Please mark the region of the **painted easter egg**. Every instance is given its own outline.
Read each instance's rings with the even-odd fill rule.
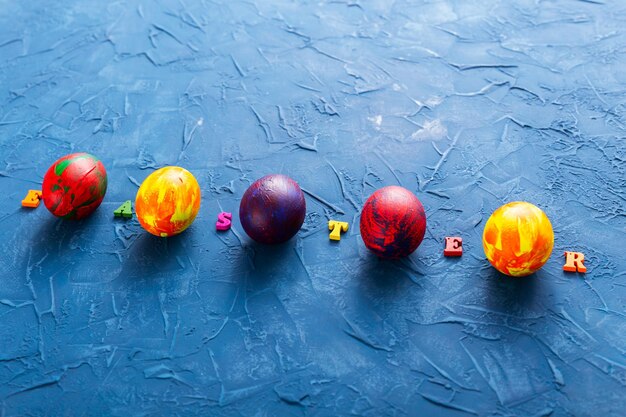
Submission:
[[[545,213],[539,208],[529,202],[511,202],[496,209],[485,224],[482,241],[485,254],[490,263],[499,271],[507,275],[518,277],[529,275],[541,268],[547,261],[551,254],[554,242],[554,235],[551,223]]]
[[[143,228],[155,236],[166,237],[176,235],[182,232],[190,226],[199,212],[201,200],[201,193],[199,185],[195,177],[190,172],[183,168],[175,166],[169,166],[158,169],[147,177],[141,185],[136,195],[135,208],[136,215]]]
[[[66,219],[78,220],[87,217],[99,207],[105,195],[107,188],[107,174],[104,166],[100,160],[94,156],[87,153],[75,153],[64,156],[51,165],[44,177],[42,188],[42,198],[46,207],[53,215]]]
[[[383,258],[399,258],[407,256],[416,250],[424,238],[426,227],[426,216],[423,206],[419,200],[411,191],[399,186],[388,186],[375,191],[367,200],[362,210],[360,222],[360,232],[366,247],[377,255]]]
[[[306,205],[304,195],[297,182],[284,175],[274,174],[261,178],[253,183],[245,192],[240,203],[239,215],[242,226],[247,234],[255,241],[266,244],[276,244],[284,242],[292,238],[300,229],[304,221],[306,213]]]

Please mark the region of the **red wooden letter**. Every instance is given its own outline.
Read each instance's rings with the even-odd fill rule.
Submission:
[[[449,257],[457,257],[462,256],[463,249],[462,248],[462,237],[445,237],[445,241],[444,256]]]

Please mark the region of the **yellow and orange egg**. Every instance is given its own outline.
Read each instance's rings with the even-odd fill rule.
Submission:
[[[183,168],[175,166],[169,166],[158,169],[147,177],[140,186],[136,196],[135,209],[138,220],[144,229],[156,236],[167,237],[179,234],[191,225],[199,212],[201,199],[201,193],[199,185],[195,177],[190,172]]]
[[[507,275],[518,277],[529,275],[541,268],[547,261],[551,254],[554,243],[554,235],[551,223],[545,213],[539,207],[527,202],[512,202],[502,206],[495,210],[486,223],[482,238],[485,254],[490,263],[499,271]]]

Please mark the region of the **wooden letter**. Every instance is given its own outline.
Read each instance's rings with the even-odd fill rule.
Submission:
[[[216,223],[216,230],[222,231],[229,230],[231,226],[232,214],[232,213],[227,212],[223,212],[218,215],[218,220]]]
[[[114,217],[118,217],[131,218],[132,216],[132,208],[131,201],[127,200],[119,207],[114,211]]]
[[[564,254],[566,258],[566,262],[564,266],[563,265],[563,270],[569,272],[576,272],[585,273],[587,269],[584,263],[584,254],[580,252],[574,252],[566,251]]]
[[[328,223],[329,230],[331,230],[329,237],[332,240],[339,241],[341,236],[341,232],[347,232],[349,227],[349,225],[347,222],[343,222],[332,220],[331,219]]]
[[[29,190],[27,196],[23,199],[21,203],[23,207],[35,208],[38,207],[41,201],[42,197],[42,191],[38,190]]]
[[[458,257],[462,256],[463,249],[462,246],[462,237],[445,237],[445,241],[444,256],[449,257]]]

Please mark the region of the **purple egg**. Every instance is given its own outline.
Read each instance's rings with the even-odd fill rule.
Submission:
[[[306,205],[304,195],[297,182],[284,175],[278,174],[271,174],[257,180],[247,189],[241,200],[239,214],[241,223],[246,233],[255,241],[266,244],[275,244],[282,243],[292,238],[300,229],[304,221],[306,210]]]

